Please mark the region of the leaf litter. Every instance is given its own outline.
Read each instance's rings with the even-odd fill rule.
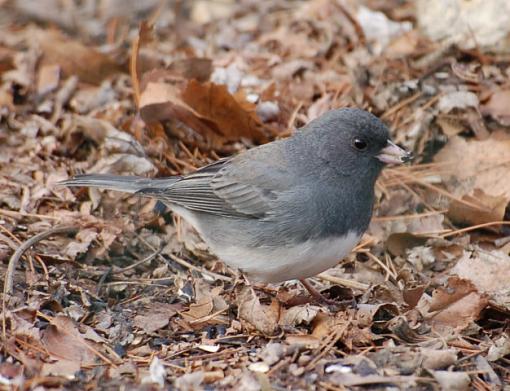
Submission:
[[[447,1],[448,18],[437,24],[438,2],[419,2],[416,8],[401,2],[273,1],[269,2],[231,1],[148,2],[124,1],[73,2],[14,0],[2,4],[0,50],[0,255],[3,286],[0,379],[3,387],[49,389],[241,389],[384,389],[391,387],[422,389],[499,389],[509,384],[510,244],[508,227],[510,192],[508,185],[509,100],[508,29],[498,27],[497,6],[482,7],[482,2]],[[335,267],[310,280],[316,288],[343,305],[330,306],[310,301],[293,280],[279,285],[253,286],[208,253],[200,238],[185,222],[157,207],[153,201],[97,190],[56,188],[54,183],[81,172],[158,176],[182,174],[222,157],[290,134],[298,127],[332,108],[355,105],[372,111],[388,123],[397,142],[414,151],[418,159],[410,166],[386,169],[378,183],[374,220],[355,251]],[[487,18],[495,22],[485,29]]]

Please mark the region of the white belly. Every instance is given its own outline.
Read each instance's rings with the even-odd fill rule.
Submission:
[[[343,236],[335,238],[329,238],[317,241],[307,241],[297,245],[277,249],[269,247],[245,248],[233,245],[229,247],[218,246],[208,241],[201,231],[193,214],[184,208],[172,205],[172,209],[190,223],[200,234],[215,255],[229,266],[240,270],[253,280],[266,283],[274,283],[294,279],[302,279],[316,275],[334,266],[348,254],[360,240],[361,235],[355,232],[349,232]]]
[[[270,283],[281,282],[286,280],[307,278],[318,274],[334,266],[350,252],[359,241],[361,236],[354,232],[350,232],[346,235],[341,237],[324,239],[319,241],[308,241],[294,246],[277,249],[267,247],[251,248],[242,248],[234,246],[226,248],[215,248],[212,244],[212,249],[220,259],[232,267],[239,269],[252,279],[262,282]]]

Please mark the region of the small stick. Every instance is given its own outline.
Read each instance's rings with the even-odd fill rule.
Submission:
[[[4,297],[12,294],[13,286],[13,277],[16,266],[19,260],[24,253],[26,251],[35,244],[53,235],[58,234],[73,234],[78,231],[78,227],[74,226],[65,226],[63,227],[56,227],[40,233],[32,237],[20,245],[11,257],[9,261],[4,283]]]

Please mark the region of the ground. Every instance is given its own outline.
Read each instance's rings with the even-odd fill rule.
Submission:
[[[510,168],[510,49],[507,2],[503,1],[291,1],[120,1],[0,0],[0,279],[3,283],[0,383],[3,389],[153,389],[336,390],[359,389],[487,390],[509,388],[510,372],[510,247],[509,232]],[[309,280],[311,284],[338,305],[313,302],[298,282],[251,287],[243,277],[212,256],[195,232],[185,223],[153,201],[107,191],[60,188],[55,183],[82,172],[105,172],[128,175],[161,176],[183,174],[217,159],[288,135],[325,111],[340,107],[360,107],[375,113],[390,127],[394,141],[412,151],[416,158],[410,165],[386,168],[376,186],[376,203],[372,223],[356,249],[335,267]]]

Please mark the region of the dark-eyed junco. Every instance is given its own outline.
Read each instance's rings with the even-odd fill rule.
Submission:
[[[375,182],[385,163],[401,163],[410,160],[410,154],[391,142],[387,127],[374,115],[359,109],[344,108],[329,111],[295,132],[292,137],[272,142],[205,166],[185,176],[152,179],[139,177],[96,174],[80,175],[60,183],[69,186],[88,186],[132,193],[161,200],[173,211],[191,223],[214,253],[227,264],[240,270],[254,280],[264,282],[279,282],[292,279],[303,279],[317,274],[333,266],[351,251],[367,228],[372,214]]]

